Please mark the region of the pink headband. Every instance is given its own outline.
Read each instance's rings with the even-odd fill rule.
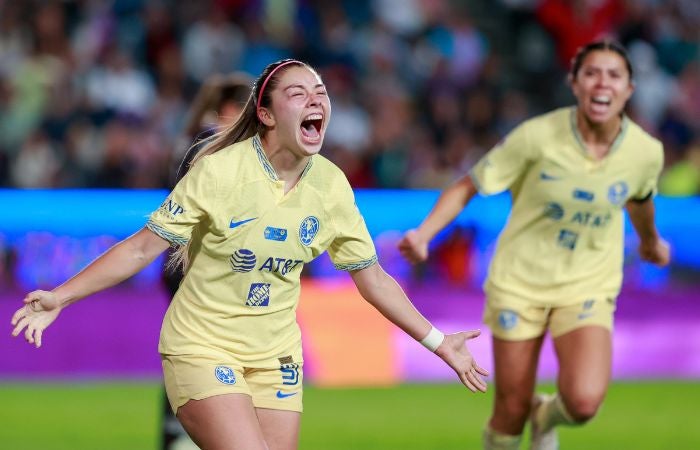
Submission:
[[[280,64],[276,68],[272,69],[262,84],[258,94],[257,102],[256,107],[260,107],[260,102],[265,88],[269,80],[277,70],[287,65],[295,63],[298,64],[304,64],[299,61],[295,60],[290,60]]]

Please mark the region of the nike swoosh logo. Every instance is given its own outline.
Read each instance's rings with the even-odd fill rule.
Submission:
[[[281,399],[293,396],[297,394],[297,392],[289,393],[283,393],[282,391],[278,390],[276,394],[277,398],[279,398]]]
[[[543,171],[541,172],[540,173],[540,179],[543,180],[550,181],[559,180],[560,178],[561,177],[553,176]]]
[[[229,227],[231,228],[235,228],[246,223],[257,219],[257,217],[255,218],[251,218],[236,222],[232,220],[231,221]]]

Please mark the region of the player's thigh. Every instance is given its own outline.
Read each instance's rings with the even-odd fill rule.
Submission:
[[[301,421],[301,413],[296,411],[282,410],[263,408],[256,408],[257,417],[266,443],[267,443],[269,450],[296,450],[298,446],[299,433]]]
[[[493,337],[493,353],[495,378],[496,402],[501,398],[517,398],[526,399],[529,403],[535,385],[538,361],[543,340],[543,336],[520,341],[503,340],[497,337]]]
[[[200,448],[210,450],[268,450],[250,395],[237,393],[217,395],[200,400],[190,400],[178,409],[177,416],[185,429],[192,439]]]
[[[271,450],[290,450],[297,449],[301,414],[303,407],[303,363],[298,363],[281,363],[280,367],[272,369],[264,368],[246,369],[245,374],[246,381],[251,391],[253,403],[256,409],[265,440]]]
[[[611,376],[612,341],[610,329],[597,325],[591,325],[575,329],[553,339],[559,365],[558,388],[566,403],[571,407],[575,403],[586,403],[596,405],[603,401]]]
[[[550,316],[550,329],[559,363],[559,378],[560,392],[588,396],[599,396],[604,394],[610,378],[612,345],[611,335],[615,308],[615,300],[601,296],[587,299],[575,304],[553,309]]]

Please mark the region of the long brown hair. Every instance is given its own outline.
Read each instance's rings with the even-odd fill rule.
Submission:
[[[217,152],[229,146],[247,139],[257,134],[263,137],[267,130],[265,126],[259,120],[257,114],[257,107],[269,107],[271,103],[270,92],[278,85],[280,76],[290,67],[295,66],[311,67],[303,62],[291,59],[284,59],[268,65],[254,83],[253,88],[238,119],[232,125],[193,145],[200,145],[201,149],[196,153],[189,164],[190,168],[203,157]],[[173,251],[167,265],[166,270],[174,270],[181,268],[184,272],[189,264],[189,252],[190,244],[188,243]],[[260,105],[256,104],[259,98]]]

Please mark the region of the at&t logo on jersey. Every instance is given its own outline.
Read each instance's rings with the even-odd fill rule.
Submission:
[[[217,366],[215,369],[215,375],[218,380],[223,384],[232,385],[236,383],[236,379],[234,371],[230,368],[226,366]]]
[[[255,254],[251,250],[245,249],[239,249],[232,254],[229,259],[230,264],[233,271],[241,273],[249,272],[254,269],[257,261]]]
[[[268,306],[270,298],[270,283],[252,283],[250,287],[246,303],[247,306]]]
[[[312,216],[308,216],[301,222],[299,230],[299,237],[302,244],[306,246],[309,246],[319,231],[320,225],[319,221],[316,217]]]

